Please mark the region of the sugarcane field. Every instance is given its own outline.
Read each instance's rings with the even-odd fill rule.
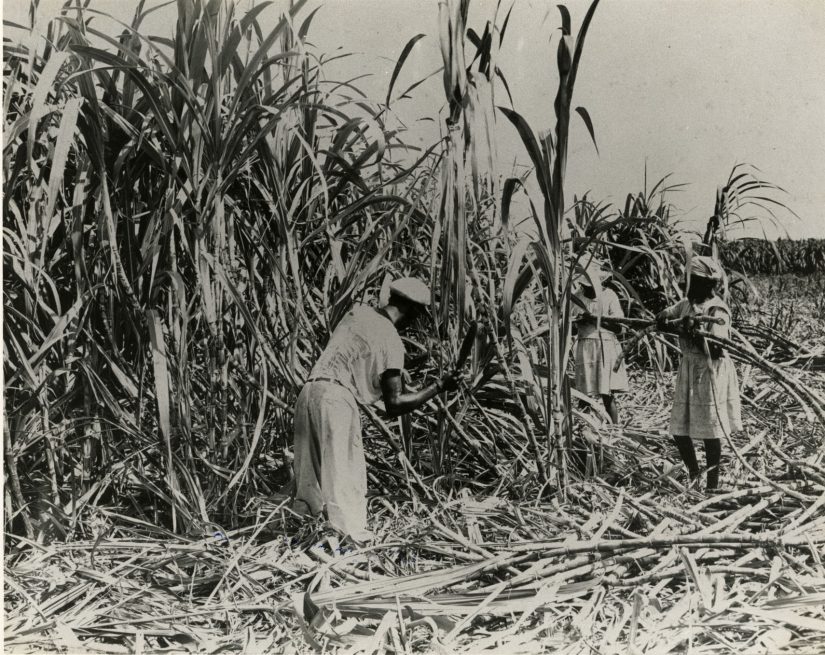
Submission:
[[[825,69],[825,5],[817,0],[565,0],[560,4],[531,0],[3,0],[3,650],[8,653],[471,654],[660,655],[823,655],[825,647]]]

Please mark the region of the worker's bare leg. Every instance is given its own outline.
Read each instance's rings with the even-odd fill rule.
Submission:
[[[619,417],[618,406],[616,402],[614,394],[602,394],[602,399],[605,409],[613,424],[619,424]]]
[[[720,470],[721,454],[721,443],[719,439],[705,439],[704,444],[706,456],[706,460],[708,469],[707,474],[707,489],[712,490],[718,488]]]
[[[682,460],[687,468],[692,481],[699,476],[699,468],[693,443],[690,437],[681,435],[674,435],[673,438]]]

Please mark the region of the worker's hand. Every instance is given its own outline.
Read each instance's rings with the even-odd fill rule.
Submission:
[[[621,324],[616,321],[616,317],[610,316],[602,316],[600,319],[601,326],[607,329],[621,328]]]
[[[697,322],[693,316],[686,316],[682,318],[681,325],[681,330],[685,335],[692,336],[697,328]]]
[[[606,329],[616,334],[620,334],[622,330],[622,324],[612,321],[608,318],[605,317],[603,325]]]
[[[457,389],[462,378],[461,374],[456,370],[455,370],[446,374],[439,379],[437,383],[440,391],[454,391]]]

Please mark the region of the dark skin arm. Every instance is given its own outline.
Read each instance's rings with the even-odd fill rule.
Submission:
[[[418,391],[412,392],[405,392],[400,370],[396,369],[386,370],[382,376],[381,381],[382,394],[386,411],[390,417],[397,417],[408,413],[416,409],[438,394],[444,391],[454,390],[458,384],[458,373],[447,374],[442,378]]]
[[[681,319],[669,320],[660,315],[657,319],[657,326],[660,331],[673,332],[679,333],[684,337],[691,341],[700,349],[705,350],[713,360],[720,359],[724,354],[724,349],[721,345],[707,341],[704,337],[697,334],[697,330],[705,330],[709,327],[689,316],[686,316]]]
[[[712,332],[713,325],[705,322],[692,320],[687,317],[683,328],[688,338],[693,340],[695,344],[709,354],[710,358],[715,360],[720,358],[725,354],[722,346],[708,342],[705,338],[696,334],[697,329]],[[701,276],[691,275],[689,288],[687,294],[692,303],[701,303],[713,296],[717,282]],[[711,309],[709,315],[718,317],[719,313],[715,309]],[[727,324],[727,317],[724,324]]]
[[[716,360],[721,358],[724,354],[724,347],[719,344],[711,342],[701,336],[695,336],[697,344],[705,348],[705,351],[709,354],[710,358]],[[714,326],[710,325],[698,324],[695,328],[708,331]],[[727,321],[724,315],[711,309],[710,316],[719,316]]]

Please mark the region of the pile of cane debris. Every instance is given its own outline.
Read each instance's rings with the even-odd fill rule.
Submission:
[[[39,544],[6,534],[5,583],[5,649],[14,653],[55,652],[151,653],[155,652],[524,653],[790,653],[801,655],[825,652],[825,435],[822,424],[805,409],[805,398],[822,397],[825,380],[820,372],[796,369],[792,382],[807,395],[794,397],[769,369],[740,367],[745,430],[723,443],[722,491],[709,493],[687,481],[666,431],[671,387],[658,373],[633,371],[631,396],[623,403],[624,426],[615,429],[591,418],[577,422],[592,448],[591,475],[561,487],[543,486],[527,465],[514,466],[513,452],[529,464],[530,454],[521,435],[508,432],[504,421],[494,443],[487,443],[481,430],[472,434],[479,456],[454,463],[452,479],[418,475],[408,463],[402,467],[380,431],[366,430],[371,488],[378,493],[369,503],[374,542],[364,547],[341,541],[321,522],[309,522],[292,513],[285,498],[260,499],[249,506],[236,531],[210,524],[188,539],[101,505],[90,509],[96,540]],[[494,462],[496,475],[480,475]],[[420,455],[427,445],[413,444]]]
[[[42,545],[17,543],[6,558],[5,645],[10,652],[312,652],[472,652],[647,653],[678,652],[821,653],[825,645],[825,471],[811,447],[821,435],[799,439],[787,432],[771,448],[752,420],[737,449],[759,476],[754,476],[735,458],[727,457],[723,491],[712,495],[684,485],[680,470],[665,458],[669,451],[660,431],[613,429],[614,466],[626,457],[639,462],[633,473],[611,485],[596,477],[526,501],[504,495],[473,496],[465,488],[426,499],[416,494],[400,501],[380,495],[370,502],[375,543],[362,547],[340,542],[323,524],[298,520],[285,502],[262,502],[248,510],[258,518],[244,529],[228,532],[216,528],[204,538],[181,539],[148,525],[121,530],[111,524],[96,541]],[[773,470],[755,463],[777,450],[790,459]],[[97,509],[103,526],[107,509]]]

